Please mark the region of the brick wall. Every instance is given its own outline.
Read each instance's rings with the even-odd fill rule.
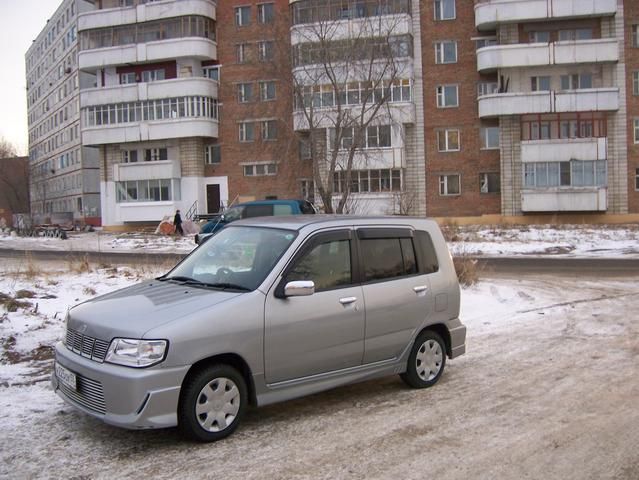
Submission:
[[[639,213],[639,192],[636,188],[635,180],[637,169],[639,169],[639,144],[634,144],[633,119],[639,119],[639,96],[633,94],[633,72],[639,72],[639,48],[632,47],[632,25],[639,25],[639,3],[635,0],[625,0],[624,5],[624,14],[625,18],[624,25],[626,76],[627,124],[628,159],[627,163],[628,179],[628,211],[631,213]]]
[[[475,30],[473,1],[456,1],[456,16],[455,20],[434,21],[433,0],[421,2],[421,29],[424,96],[425,143],[427,214],[431,216],[470,216],[500,212],[500,195],[496,193],[480,194],[480,173],[499,172],[499,150],[480,150],[480,130],[482,123],[478,117],[477,102],[477,84],[482,78],[477,71],[475,44],[471,37],[484,36]],[[459,129],[461,137],[461,150],[457,152],[438,152],[437,131],[444,128]],[[459,106],[451,108],[437,108],[436,87],[442,84],[459,84]],[[437,64],[435,60],[435,42],[454,39],[457,43],[457,63]],[[439,192],[439,177],[443,174],[461,174],[461,194],[454,196],[441,196]]]

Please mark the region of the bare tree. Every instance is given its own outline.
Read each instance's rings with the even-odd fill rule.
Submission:
[[[312,172],[315,188],[327,213],[342,213],[352,205],[348,200],[353,188],[353,170],[367,164],[376,147],[390,143],[391,127],[396,109],[390,107],[394,95],[401,95],[404,80],[412,77],[412,38],[402,33],[401,26],[410,7],[410,0],[403,2],[361,2],[352,12],[334,11],[333,2],[327,2],[328,7],[310,12],[310,18],[295,19],[291,34],[293,46],[293,83],[295,102],[294,123],[297,131],[302,132],[307,145],[307,154],[312,162]],[[335,173],[339,171],[337,183]]]

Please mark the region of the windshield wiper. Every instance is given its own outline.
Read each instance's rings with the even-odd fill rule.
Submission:
[[[228,289],[232,289],[244,291],[251,291],[251,289],[244,286],[232,283],[224,282],[220,282],[216,283],[204,283],[204,285],[214,288]]]
[[[160,277],[159,280],[174,280],[181,283],[189,285],[205,287],[224,289],[232,289],[244,291],[251,291],[250,289],[241,285],[226,282],[210,283],[205,282],[185,276],[175,276],[173,277]]]

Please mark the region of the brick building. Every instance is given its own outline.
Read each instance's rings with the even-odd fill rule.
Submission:
[[[624,214],[639,212],[639,4],[630,0],[475,0],[241,0],[99,0],[84,3],[77,21],[80,41],[78,57],[83,146],[99,152],[102,222],[107,225],[156,220],[178,208],[212,214],[235,200],[313,196],[317,189],[306,153],[311,126],[304,116],[305,101],[324,116],[322,143],[329,147],[336,134],[335,121],[338,109],[358,110],[367,94],[378,95],[374,81],[362,75],[354,62],[337,74],[339,85],[331,90],[326,75],[308,81],[309,73],[327,66],[317,63],[317,52],[325,42],[336,56],[355,37],[377,51],[390,51],[394,76],[380,77],[379,90],[388,92],[387,105],[365,130],[362,151],[355,156],[349,187],[353,201],[350,210],[362,213],[407,213],[436,216],[512,215],[567,212]],[[336,200],[345,186],[346,172],[337,170],[332,178]],[[331,32],[329,38],[312,39],[318,30]],[[397,204],[409,197],[410,206]]]

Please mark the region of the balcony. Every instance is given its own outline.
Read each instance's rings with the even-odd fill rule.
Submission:
[[[83,126],[82,131],[83,145],[99,145],[117,143],[135,142],[168,139],[190,137],[207,137],[218,138],[219,123],[216,119],[200,117],[198,118],[182,118],[153,121],[94,126],[90,127]]]
[[[333,20],[322,26],[315,24],[300,24],[291,28],[291,46],[303,43],[326,41],[333,41],[359,38],[378,37],[383,37],[412,34],[412,17],[408,14],[395,14],[391,15],[378,16],[341,20]]]
[[[86,89],[81,91],[80,98],[81,108],[90,106],[112,104],[126,102],[144,101],[151,99],[173,98],[188,95],[218,98],[218,82],[207,78],[199,77],[187,77],[146,83],[139,83],[118,85],[107,87]]]
[[[130,7],[103,9],[86,12],[79,15],[78,20],[78,31],[90,29],[101,28],[150,21],[189,15],[196,15],[216,19],[216,6],[211,0],[163,0]]]
[[[617,14],[617,0],[490,0],[483,0],[475,5],[475,23],[478,30],[495,30],[498,24],[507,23],[519,23],[546,20],[556,20],[592,17],[611,16]]]
[[[534,140],[521,142],[521,159],[523,163],[544,161],[547,162],[555,162],[575,160],[603,160],[607,159],[607,138],[576,138],[570,139]]]
[[[574,41],[565,41],[549,43],[518,44],[490,46],[477,50],[477,57],[478,71],[482,73],[489,73],[501,68],[518,68],[559,65],[611,62],[617,62],[619,58],[619,50],[617,40],[608,38]]]
[[[563,91],[522,92],[516,93],[501,93],[481,96],[478,100],[479,118],[485,118],[496,117],[504,115],[515,115],[543,113],[592,112],[615,111],[619,109],[619,88],[595,88],[590,89]]]
[[[128,181],[154,179],[181,178],[181,172],[179,160],[167,160],[165,161],[142,162],[114,164],[113,169],[113,180],[117,182],[120,181]]]
[[[161,40],[145,43],[108,47],[79,51],[79,66],[81,70],[93,71],[108,66],[170,60],[184,58],[194,58],[200,60],[212,60],[217,58],[217,45],[215,41],[200,37],[180,38]]]
[[[376,114],[376,120],[375,124],[414,124],[416,120],[416,107],[414,103],[410,102],[395,102],[385,104],[383,108]],[[336,108],[326,107],[314,110],[314,128],[330,128],[334,126],[336,122],[337,113]],[[307,118],[303,111],[295,110],[293,113],[293,127],[295,131],[305,131],[309,130],[309,126]],[[352,110],[356,113],[362,108],[361,105],[354,105]],[[344,110],[349,106],[343,106]],[[364,121],[367,121],[366,116]]]
[[[543,189],[525,189],[521,191],[521,206],[523,213],[538,212],[602,212],[607,210],[607,187],[572,187],[568,188],[556,187]]]

